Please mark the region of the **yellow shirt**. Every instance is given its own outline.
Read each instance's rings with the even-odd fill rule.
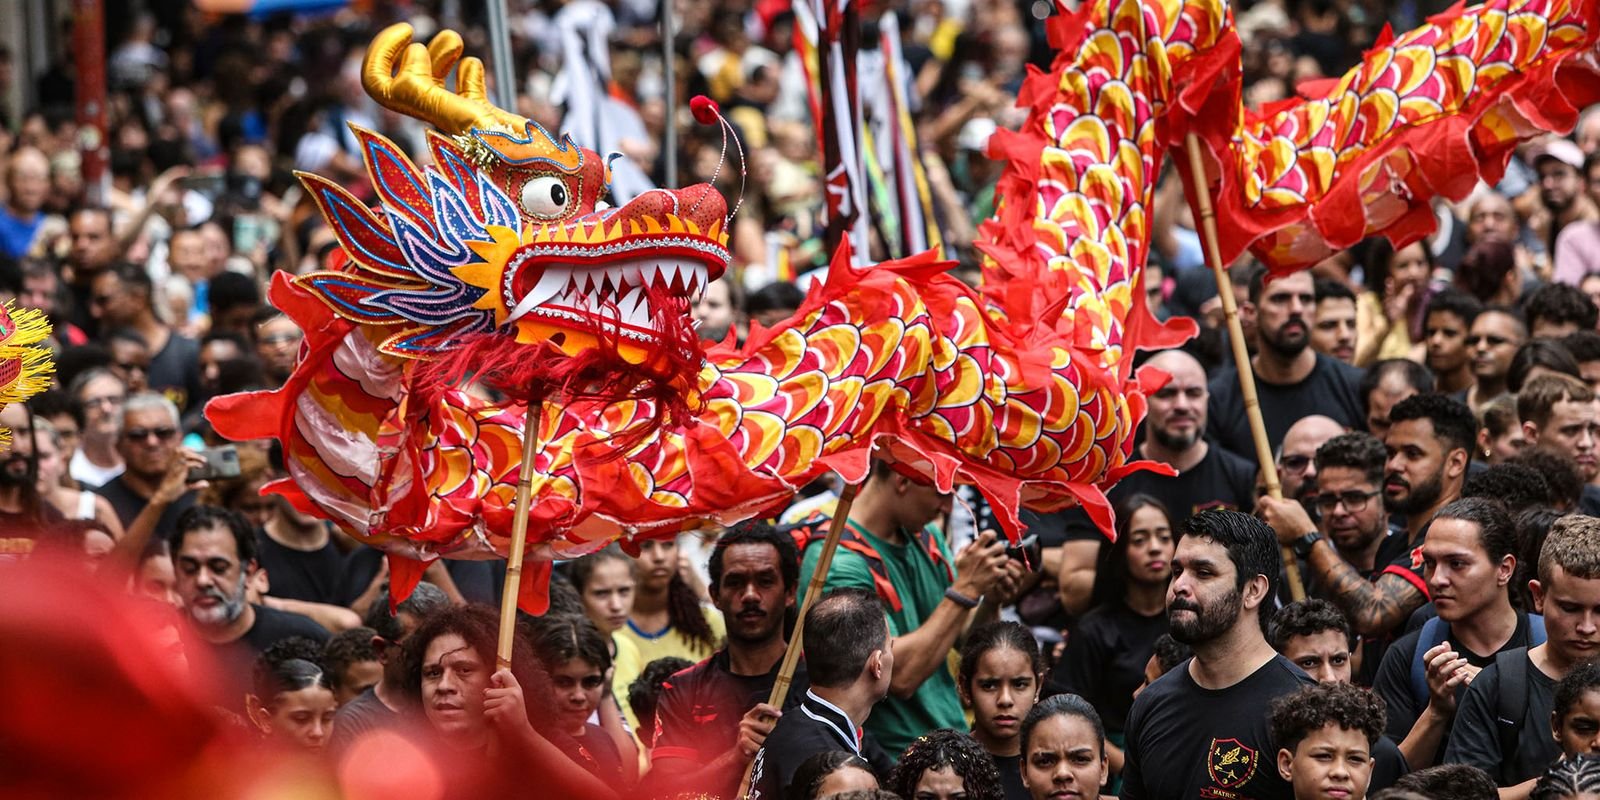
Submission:
[[[641,661],[638,649],[630,639],[622,635],[620,631],[611,635],[616,653],[613,662],[612,692],[617,699],[631,731],[638,730],[638,721],[628,701],[629,686],[642,672],[646,662]]]
[[[712,631],[713,646],[707,647],[692,642],[679,630],[669,624],[665,630],[647,633],[639,630],[630,620],[616,635],[631,642],[637,648],[641,670],[656,659],[673,656],[680,657],[696,663],[710,656],[725,637],[725,625],[720,612],[705,606],[700,607]]]
[[[1357,345],[1358,349],[1357,366],[1367,366],[1379,360],[1409,357],[1413,345],[1406,321],[1390,322],[1386,332],[1383,327],[1386,317],[1383,302],[1372,290],[1360,294],[1357,299]]]

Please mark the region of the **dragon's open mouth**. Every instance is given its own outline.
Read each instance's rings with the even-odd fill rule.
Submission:
[[[707,287],[709,271],[705,262],[684,258],[662,258],[652,255],[599,267],[574,264],[527,265],[538,254],[530,248],[513,260],[507,272],[506,289],[508,306],[514,302],[507,323],[513,323],[527,315],[545,316],[616,329],[623,336],[647,342],[661,333],[656,320],[663,314],[687,315]]]

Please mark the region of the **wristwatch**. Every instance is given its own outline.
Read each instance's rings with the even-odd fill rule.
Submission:
[[[1292,545],[1292,549],[1295,555],[1301,559],[1308,559],[1315,543],[1325,538],[1318,532],[1312,531],[1295,540]]]

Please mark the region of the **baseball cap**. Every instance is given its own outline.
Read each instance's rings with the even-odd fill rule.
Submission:
[[[1535,146],[1531,154],[1531,162],[1536,166],[1540,161],[1548,158],[1553,159],[1577,169],[1582,169],[1584,162],[1584,155],[1580,148],[1569,139],[1562,137],[1551,137]]]

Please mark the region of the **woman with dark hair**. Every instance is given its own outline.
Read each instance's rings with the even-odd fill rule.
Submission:
[[[815,800],[848,791],[879,789],[879,782],[869,763],[859,756],[846,751],[827,751],[810,756],[797,767],[790,785],[785,788],[783,800]]]
[[[447,608],[424,619],[404,642],[402,653],[402,693],[420,711],[424,724],[462,765],[450,778],[463,797],[472,790],[460,784],[478,779],[489,787],[527,786],[526,781],[537,781],[543,797],[615,798],[615,791],[592,773],[593,765],[577,765],[567,753],[577,748],[550,712],[556,705],[548,678],[538,664],[524,628],[515,631],[510,668],[495,668],[499,626],[498,614],[488,607],[468,605]]]
[[[999,776],[993,760],[971,736],[955,730],[937,729],[917,738],[905,751],[888,777],[886,788],[905,800],[949,800],[954,797],[969,800],[1003,800]]]
[[[1366,256],[1363,260],[1367,290],[1358,295],[1358,350],[1355,365],[1364,367],[1375,361],[1390,358],[1409,358],[1420,362],[1424,355],[1421,351],[1423,315],[1428,297],[1428,286],[1434,267],[1433,255],[1425,243],[1419,241],[1396,251],[1385,238],[1364,241]]]
[[[634,603],[636,585],[633,560],[624,554],[616,544],[568,563],[566,567],[569,581],[581,600],[584,614],[605,637],[613,667],[612,694],[625,697],[629,687],[649,662],[643,661],[633,640],[622,635],[621,631],[626,628]],[[638,721],[629,707],[624,710],[631,728],[638,729]]]
[[[1507,373],[1507,388],[1513,394],[1520,392],[1528,382],[1541,375],[1562,374],[1582,380],[1578,362],[1564,344],[1555,339],[1534,338],[1523,342],[1516,350]]]
[[[643,664],[665,656],[683,657],[697,662],[711,655],[725,635],[724,623],[719,613],[703,604],[700,598],[681,576],[676,538],[642,542],[634,573],[637,586],[631,613],[621,633],[637,647]]]
[[[1482,426],[1479,431],[1477,441],[1480,451],[1475,459],[1489,465],[1503,463],[1524,450],[1528,445],[1516,407],[1515,397],[1504,395],[1483,406],[1478,412]]]
[[[1172,573],[1171,562],[1175,549],[1172,520],[1162,502],[1148,495],[1136,494],[1124,499],[1116,508],[1117,534],[1115,541],[1102,543],[1100,565],[1094,590],[1094,607],[1080,621],[1069,637],[1062,659],[1052,674],[1053,689],[1080,695],[1092,704],[1107,728],[1109,768],[1113,774],[1121,773],[1123,733],[1134,690],[1138,688],[1157,639],[1169,629],[1165,610],[1166,592]]]
[[[245,697],[248,719],[266,739],[279,745],[317,752],[324,748],[330,735],[337,706],[329,678],[320,662],[320,646],[303,637],[292,637],[273,644],[257,658],[253,672],[252,692]]]
[[[607,780],[625,779],[630,786],[638,780],[638,754],[631,736],[623,726],[619,707],[607,679],[612,665],[606,639],[588,618],[572,615],[536,617],[530,623],[530,636],[535,657],[548,674],[555,693],[556,724],[577,744],[570,754],[581,764],[591,761],[596,775]]]
[[[1463,257],[1455,277],[1455,285],[1487,305],[1514,305],[1521,293],[1522,285],[1521,275],[1517,267],[1515,249],[1512,244],[1494,239],[1474,243]]]
[[[973,710],[973,737],[995,761],[1005,800],[1026,800],[1028,794],[1022,783],[1020,724],[1038,701],[1043,685],[1046,664],[1037,642],[1027,627],[1013,621],[1000,621],[982,626],[970,632],[964,645],[958,671],[957,686],[964,704]]]
[[[1048,698],[1034,707],[1022,724],[1023,781],[1033,800],[1044,800],[1065,797],[1096,798],[1108,777],[1104,728],[1098,714],[1085,699],[1076,695],[1064,694]]]

